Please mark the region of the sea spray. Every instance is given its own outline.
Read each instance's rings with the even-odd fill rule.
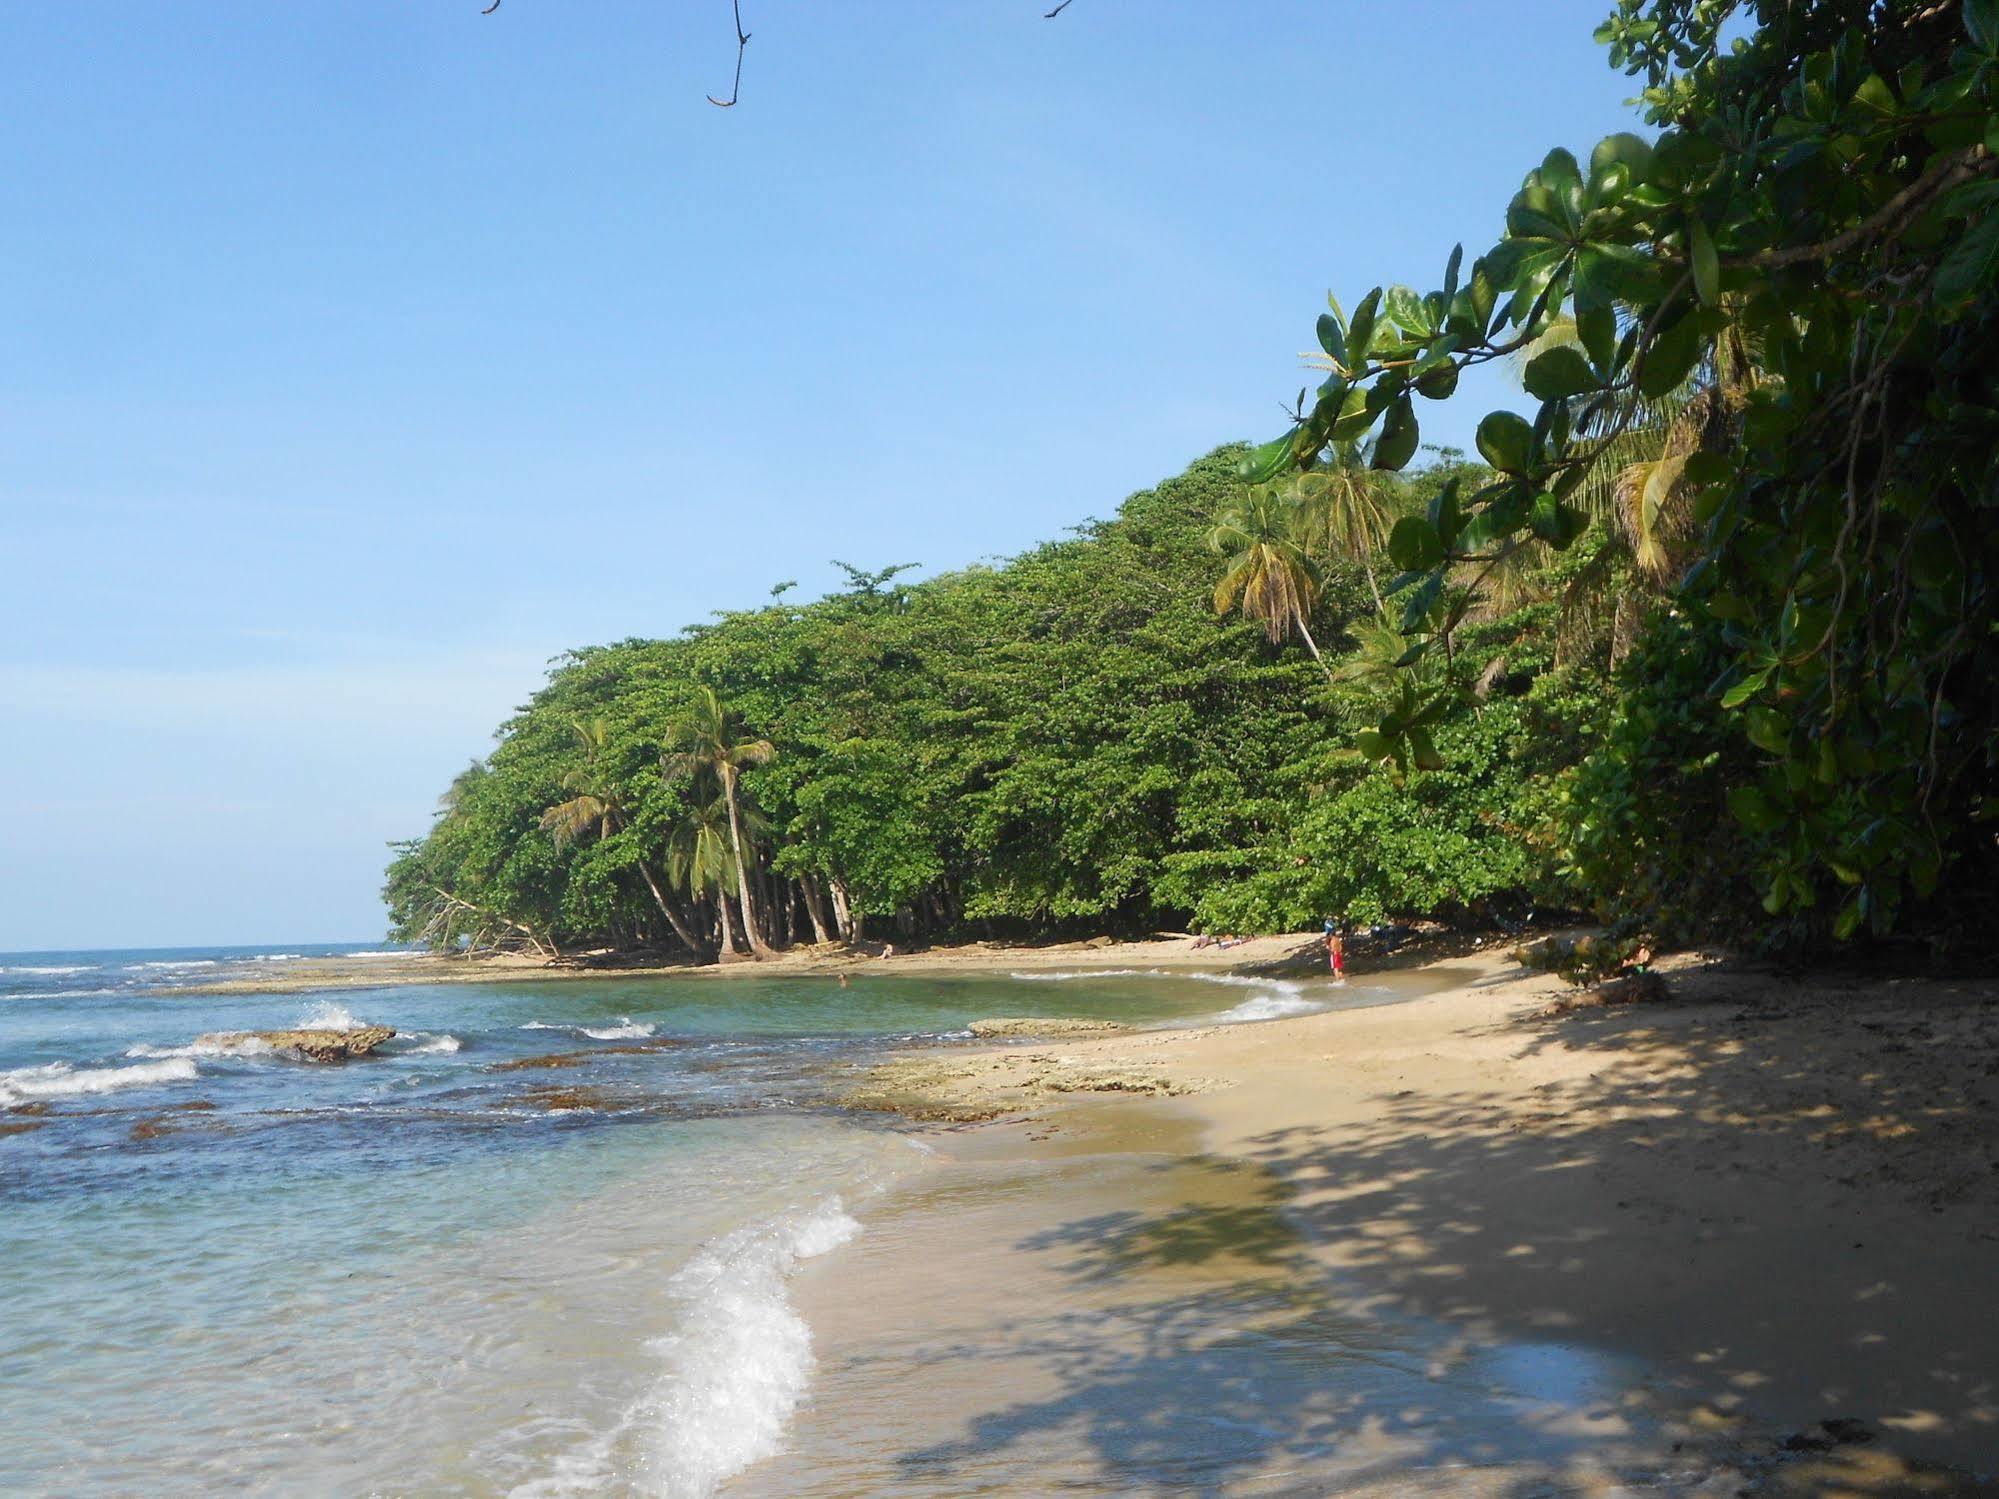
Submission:
[[[364,1028],[366,1023],[358,1019],[344,1006],[334,1001],[325,1000],[303,1015],[294,1028],[302,1030],[321,1030],[350,1031]]]

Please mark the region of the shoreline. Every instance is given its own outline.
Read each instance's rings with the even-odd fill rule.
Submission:
[[[1999,1313],[1984,1295],[1999,1249],[1999,989],[1989,983],[1788,981],[1685,960],[1665,965],[1673,996],[1662,1003],[1564,1011],[1565,985],[1486,953],[1416,970],[1448,986],[1402,1003],[1259,1022],[970,1044],[888,1061],[855,1090],[854,1103],[935,1122],[921,1132],[954,1163],[1009,1153],[1044,1165],[1096,1134],[1189,1121],[1196,1141],[1176,1158],[1225,1162],[1281,1184],[1283,1219],[1300,1238],[1299,1274],[1322,1279],[1345,1313],[1443,1330],[1461,1351],[1521,1348],[1638,1360],[1616,1410],[1569,1413],[1617,1420],[1603,1441],[1630,1462],[1704,1462],[1715,1493],[1998,1494],[1999,1446]],[[1184,1203],[1101,1227],[1117,1241],[1227,1246],[1239,1213]],[[854,1357],[868,1337],[835,1317],[827,1357]],[[1551,1440],[1548,1481],[1581,1481],[1573,1450]],[[895,1284],[950,1277],[947,1270],[903,1256]],[[1468,1476],[1452,1493],[1499,1493]]]
[[[504,953],[470,958],[429,953],[363,958],[309,957],[282,966],[159,987],[162,995],[212,995],[315,992],[431,984],[534,982],[607,982],[661,979],[700,980],[845,974],[937,976],[1074,970],[1098,972],[1120,969],[1294,977],[1324,973],[1323,945],[1319,933],[1294,933],[1250,938],[1228,948],[1194,948],[1191,933],[1125,941],[1104,937],[1065,943],[1022,945],[986,942],[928,948],[883,959],[841,943],[794,947],[763,961],[742,956],[722,963],[665,962],[582,965]],[[1506,945],[1495,937],[1484,945]]]

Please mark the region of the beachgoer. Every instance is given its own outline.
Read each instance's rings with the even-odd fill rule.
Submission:
[[[839,982],[839,986],[844,989],[850,987],[850,981],[848,975],[842,973],[838,976]]]
[[[1345,963],[1345,940],[1343,931],[1338,924],[1328,923],[1326,938],[1330,970],[1336,983],[1344,983]]]
[[[880,956],[883,961],[892,958],[895,954],[895,949],[893,944],[885,944],[884,948]]]

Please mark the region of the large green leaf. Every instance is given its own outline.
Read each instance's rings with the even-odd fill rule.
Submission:
[[[1545,401],[1565,399],[1596,389],[1600,382],[1581,352],[1571,346],[1556,346],[1538,355],[1528,363],[1522,378],[1525,388],[1538,399]]]
[[[1711,307],[1718,304],[1720,293],[1720,276],[1718,252],[1705,223],[1698,217],[1690,217],[1687,224],[1687,239],[1692,271],[1698,296],[1704,304]]]
[[[1418,450],[1419,426],[1409,395],[1403,394],[1388,411],[1382,434],[1376,443],[1371,466],[1378,470],[1401,470]]]
[[[1645,349],[1638,379],[1639,392],[1649,399],[1660,399],[1680,386],[1698,361],[1704,349],[1704,343],[1698,319],[1688,316],[1657,334]]]
[[[1727,799],[1731,811],[1738,821],[1755,832],[1764,833],[1773,831],[1782,825],[1785,819],[1784,814],[1760,789],[1750,786],[1736,786],[1728,792]]]
[[[1321,314],[1317,320],[1317,335],[1323,351],[1336,362],[1344,364],[1346,356],[1346,342],[1344,329],[1338,319],[1330,314]]]
[[[1938,301],[1950,307],[1990,288],[1999,270],[1999,213],[1988,213],[1972,223],[1943,260],[1936,273],[1932,288]]]
[[[1238,465],[1238,473],[1244,482],[1254,485],[1268,483],[1292,467],[1294,456],[1294,433],[1288,432],[1282,436],[1251,449]]]
[[[1637,135],[1627,132],[1620,132],[1606,137],[1598,143],[1591,155],[1590,172],[1593,178],[1612,164],[1620,164],[1628,170],[1634,183],[1643,183],[1649,172],[1654,154],[1653,146]]]
[[[1475,440],[1478,451],[1491,466],[1504,472],[1520,472],[1529,467],[1534,449],[1533,428],[1527,421],[1515,413],[1504,411],[1495,411],[1482,420],[1477,430]]]
[[[1440,565],[1444,557],[1444,544],[1435,526],[1426,516],[1406,515],[1396,522],[1389,539],[1389,554],[1397,568],[1405,572],[1416,573],[1428,572]]]

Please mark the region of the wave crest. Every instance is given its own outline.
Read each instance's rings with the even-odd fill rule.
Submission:
[[[180,1056],[128,1066],[76,1070],[69,1063],[59,1062],[0,1073],[0,1105],[103,1093],[128,1088],[194,1080],[198,1073],[194,1060]]]

